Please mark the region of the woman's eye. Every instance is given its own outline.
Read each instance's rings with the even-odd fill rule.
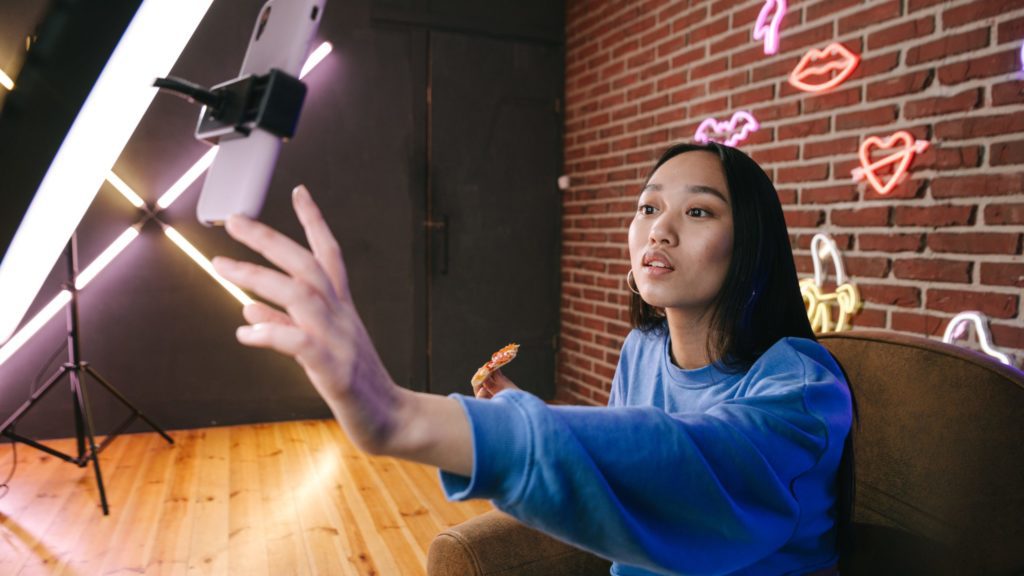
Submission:
[[[655,210],[653,206],[649,205],[642,205],[638,207],[638,212],[643,215],[649,215],[653,214]]]
[[[711,214],[710,212],[704,209],[700,208],[692,208],[687,211],[687,215],[694,217],[700,218],[704,218],[710,216]]]

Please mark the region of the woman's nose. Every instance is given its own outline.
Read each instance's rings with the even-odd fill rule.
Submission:
[[[662,217],[655,221],[650,230],[649,238],[652,244],[674,244],[678,238],[673,223]]]

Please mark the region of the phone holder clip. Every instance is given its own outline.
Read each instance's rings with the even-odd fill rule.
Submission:
[[[247,137],[255,129],[260,129],[286,140],[294,136],[306,92],[306,85],[300,80],[277,69],[271,69],[268,74],[244,76],[206,89],[184,80],[171,77],[156,79],[154,86],[168,90],[193,102],[205,104],[195,131],[195,137],[214,145],[223,140]]]

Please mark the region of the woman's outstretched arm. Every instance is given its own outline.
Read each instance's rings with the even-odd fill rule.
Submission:
[[[395,384],[382,364],[353,303],[340,247],[307,189],[301,185],[293,191],[293,206],[304,230],[310,249],[263,224],[241,216],[231,216],[226,223],[227,233],[274,264],[279,270],[222,257],[214,258],[214,267],[223,277],[251,291],[274,306],[258,302],[244,307],[245,324],[238,329],[237,338],[243,345],[272,349],[296,359],[353,442],[365,452],[395,456],[432,465],[457,474],[469,475],[474,467],[471,432],[465,412],[455,399],[410,391]]]

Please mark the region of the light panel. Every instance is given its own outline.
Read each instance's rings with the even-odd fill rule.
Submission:
[[[186,239],[171,226],[164,226],[164,234],[169,238],[187,255],[242,304],[246,305],[254,303],[252,299],[234,284],[227,280],[217,273],[208,259]]]
[[[8,359],[43,326],[57,314],[71,299],[70,291],[63,290],[0,348],[0,366]],[[217,274],[212,265],[192,244],[174,229],[155,218],[157,222],[165,226],[165,234],[194,261],[244,305],[254,301],[235,285]],[[81,290],[126,248],[137,237],[143,221],[122,233],[94,262],[90,264],[79,274],[75,288]],[[178,179],[158,201],[160,209],[168,208],[211,164],[217,150],[215,146],[203,155],[182,177]],[[132,205],[148,211],[145,201],[113,171],[108,171],[106,178]],[[311,54],[303,68],[304,74],[316,67],[331,50],[331,44],[325,41]]]
[[[4,70],[0,69],[0,85],[8,91],[13,90],[15,84],[13,80]]]
[[[139,227],[133,226],[127,229],[87,267],[78,274],[75,283],[76,290],[82,290],[115,258],[133,241],[139,236]]]
[[[189,40],[213,0],[145,0],[126,29],[78,114],[34,196],[0,266],[0,299],[4,304],[0,309],[0,342],[7,340],[20,321],[54,265],[118,156],[134,131],[157,91],[152,85],[153,78],[166,76]]]

